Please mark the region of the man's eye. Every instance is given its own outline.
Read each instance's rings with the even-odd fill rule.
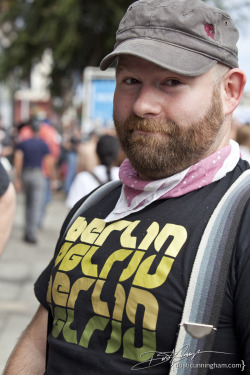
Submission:
[[[125,78],[123,82],[129,85],[137,84],[139,81],[133,78]]]
[[[167,80],[165,84],[168,86],[177,86],[181,84],[182,83],[178,80],[176,79],[170,79],[168,80]]]

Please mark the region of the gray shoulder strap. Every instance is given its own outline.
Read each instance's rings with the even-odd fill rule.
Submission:
[[[221,199],[211,217],[206,227],[201,240],[193,266],[187,293],[175,351],[180,357],[183,352],[183,357],[180,368],[173,363],[170,373],[172,375],[193,375],[197,374],[202,375],[206,374],[209,368],[204,366],[209,360],[219,320],[224,293],[232,254],[236,237],[243,211],[250,197],[250,170],[247,170],[238,178]],[[198,351],[203,352],[192,358],[184,355],[184,353],[197,353]],[[201,368],[200,364],[203,364],[203,368]]]

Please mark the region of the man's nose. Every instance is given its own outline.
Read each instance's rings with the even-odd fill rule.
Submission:
[[[142,118],[145,117],[154,117],[160,115],[162,111],[162,99],[159,92],[157,92],[157,88],[146,86],[142,86],[139,91],[133,106],[133,110],[136,115]]]

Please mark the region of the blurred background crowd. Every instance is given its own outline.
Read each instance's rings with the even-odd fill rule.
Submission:
[[[70,122],[60,132],[57,127],[48,117],[31,117],[27,121],[19,123],[7,129],[0,124],[0,159],[16,189],[16,193],[22,193],[26,195],[26,211],[25,215],[26,227],[23,239],[28,242],[35,243],[37,239],[36,234],[38,228],[42,226],[43,220],[46,213],[46,208],[56,192],[61,192],[64,197],[65,205],[70,209],[82,197],[101,184],[118,178],[118,168],[125,157],[119,145],[114,128],[99,129],[87,134],[82,133],[80,125],[75,120]],[[37,228],[30,230],[36,224]]]

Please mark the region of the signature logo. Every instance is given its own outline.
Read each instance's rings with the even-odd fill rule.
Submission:
[[[227,355],[233,355],[233,353],[220,352],[214,351],[202,351],[198,350],[198,351],[194,353],[189,351],[189,347],[190,346],[186,345],[177,352],[174,351],[170,352],[151,352],[153,351],[143,353],[141,356],[151,353],[154,356],[148,360],[135,364],[130,370],[140,370],[150,368],[161,365],[167,362],[170,362],[171,367],[179,363],[185,359],[189,358],[191,361],[197,356],[204,353],[211,353]],[[238,368],[241,368],[241,371],[244,371],[245,365],[243,359],[239,365],[238,363]],[[233,368],[228,365],[222,365],[224,366],[228,366],[228,368]]]

